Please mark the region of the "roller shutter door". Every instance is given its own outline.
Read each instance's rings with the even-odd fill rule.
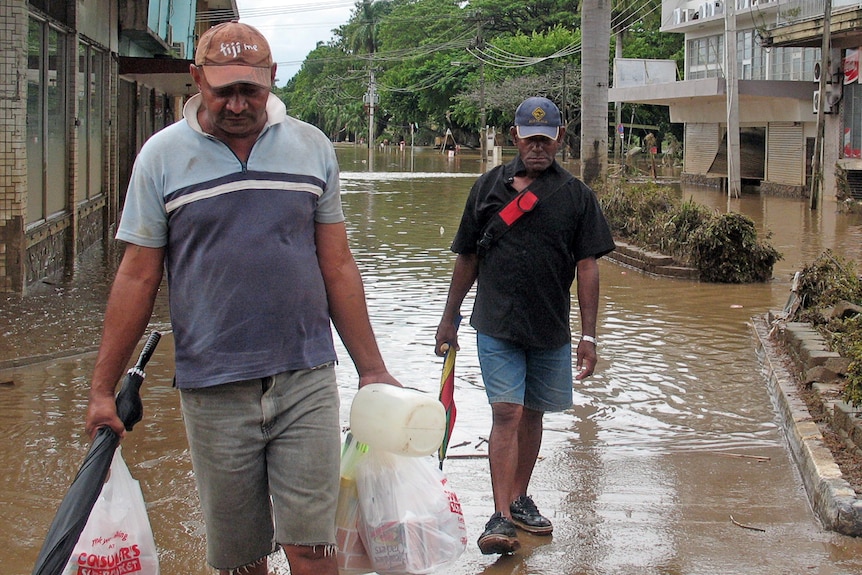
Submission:
[[[715,157],[720,141],[719,124],[707,124],[687,123],[685,127],[684,162],[684,173],[705,175],[710,167]]]
[[[770,123],[768,127],[767,144],[767,181],[778,184],[798,186],[804,185],[805,159],[804,155],[805,143],[802,126],[791,123]]]

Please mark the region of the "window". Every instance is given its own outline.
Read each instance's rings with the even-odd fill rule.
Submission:
[[[813,81],[813,73],[814,63],[819,60],[820,49],[793,47],[764,49],[759,34],[753,29],[737,31],[737,62],[738,78],[742,80],[800,80]],[[687,41],[687,54],[686,79],[696,79],[723,76],[724,42],[724,35],[708,36]]]
[[[791,55],[790,80],[802,80],[803,64],[802,53],[798,51],[794,51]]]
[[[31,223],[45,218],[45,201],[44,194],[45,186],[43,170],[45,163],[45,151],[42,146],[44,118],[42,112],[43,95],[41,91],[44,54],[42,50],[43,42],[42,38],[43,28],[40,23],[30,19],[28,38],[27,101],[26,123],[27,127],[27,164],[28,186],[27,209],[27,223]]]
[[[797,80],[814,81],[814,63],[819,60],[820,48],[812,48],[788,47],[786,48],[776,48],[772,49],[770,72],[769,80]]]
[[[65,210],[68,206],[67,198],[68,194],[67,129],[68,128],[66,107],[67,79],[66,69],[67,65],[66,52],[64,48],[65,36],[58,31],[48,28],[47,88],[46,102],[47,114],[47,166],[46,170],[47,192],[47,215]]]
[[[742,80],[747,80],[754,79],[754,54],[755,50],[754,39],[754,30],[747,30],[737,34],[737,44],[738,72],[738,78]]]
[[[858,82],[854,82],[843,86],[844,116],[843,115],[844,127],[843,158],[862,158],[862,86]]]
[[[103,193],[103,126],[104,68],[105,56],[103,52],[92,46],[81,43],[78,48],[78,186],[82,198],[91,199]]]
[[[687,61],[685,79],[695,79],[723,76],[722,63],[724,56],[724,43],[722,34],[689,40],[687,47]]]
[[[68,87],[66,37],[63,33],[44,22],[31,18],[29,22],[28,40],[27,93],[27,176],[28,180],[27,225],[40,222],[68,209],[68,153],[66,95]]]

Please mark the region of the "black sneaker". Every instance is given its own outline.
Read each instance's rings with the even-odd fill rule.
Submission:
[[[493,554],[510,554],[520,548],[520,542],[518,541],[515,527],[512,522],[507,518],[502,516],[501,512],[496,512],[486,524],[485,529],[477,542],[482,554],[488,555]]]
[[[523,495],[510,504],[510,510],[512,518],[512,522],[519,528],[530,533],[537,535],[550,535],[553,530],[552,523],[548,519],[541,515],[531,497]]]

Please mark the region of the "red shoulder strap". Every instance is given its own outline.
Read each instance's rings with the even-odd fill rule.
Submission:
[[[526,188],[508,203],[493,217],[489,221],[483,230],[482,236],[477,243],[479,254],[483,253],[519,219],[525,214],[533,210],[539,200],[538,196]]]
[[[509,202],[499,213],[499,215],[506,225],[510,226],[522,216],[532,210],[538,202],[538,198],[530,189],[525,189]]]

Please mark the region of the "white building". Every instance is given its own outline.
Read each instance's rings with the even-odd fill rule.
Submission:
[[[832,187],[823,186],[826,193],[833,192],[838,200],[862,200],[862,88],[859,84],[859,59],[862,42],[862,6],[858,1],[832,0],[827,32],[832,60],[825,66],[829,71],[824,76],[826,98],[824,102],[830,114],[824,116],[827,136],[824,141],[824,180],[827,185],[831,175]],[[824,0],[794,0],[781,5],[776,24],[767,31],[767,43],[776,48],[789,46],[808,47],[821,45],[824,37]],[[821,86],[815,85],[817,91]]]
[[[736,0],[728,7],[725,0],[662,0],[662,32],[685,34],[685,68],[675,76],[657,61],[616,60],[610,101],[669,106],[671,122],[685,124],[683,182],[723,185],[727,177],[727,125],[739,122],[740,173],[743,183],[758,184],[762,193],[802,197],[809,195],[812,161],[818,127],[816,102],[821,55],[823,0],[819,0],[820,36],[813,32],[792,34],[780,31],[807,12],[816,14],[816,5],[803,7],[798,0]],[[844,156],[845,119],[855,118],[856,128],[850,131],[848,153],[862,148],[862,105],[852,105],[857,93],[855,86],[843,86],[843,45],[833,41],[825,107],[822,165],[824,198],[841,197],[842,182],[854,179],[837,177],[835,166],[847,166]],[[726,38],[735,40],[735,79],[726,73]],[[737,105],[734,117],[727,112],[733,104]]]

